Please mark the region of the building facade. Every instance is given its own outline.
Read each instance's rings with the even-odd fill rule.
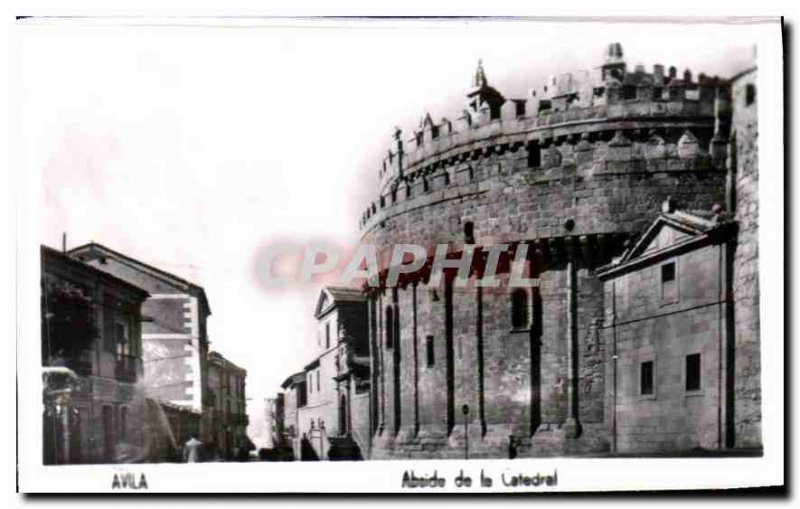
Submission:
[[[738,397],[734,390],[736,357],[751,355],[734,347],[733,255],[736,245],[736,225],[719,206],[716,212],[674,210],[671,202],[666,200],[662,213],[632,248],[612,264],[597,272],[604,282],[605,314],[602,342],[607,345],[607,412],[612,453],[654,453],[666,451],[717,450],[735,447],[736,417],[733,412]]]
[[[289,446],[290,442],[286,434],[285,423],[285,393],[278,393],[274,398],[265,398],[266,443],[268,448],[276,448]]]
[[[284,390],[284,429],[294,438],[295,459],[316,460],[365,459],[371,449],[372,424],[370,420],[369,361],[369,348],[367,342],[367,317],[364,293],[357,289],[326,287],[321,291],[314,314],[317,325],[317,334],[312,361],[304,367],[304,371],[288,378],[282,386]]]
[[[668,196],[683,210],[707,210],[729,199],[731,163],[737,169],[734,182],[738,199],[751,203],[741,224],[749,239],[734,255],[734,293],[747,311],[736,315],[736,325],[748,332],[735,335],[743,355],[736,366],[735,390],[751,397],[735,397],[739,428],[733,441],[755,447],[760,444],[760,391],[758,382],[757,263],[754,180],[757,172],[753,154],[757,124],[752,102],[742,111],[735,96],[747,97],[752,74],[746,73],[732,81],[656,65],[648,72],[643,66],[628,67],[620,44],[611,44],[599,66],[590,71],[553,77],[522,99],[508,99],[491,86],[480,64],[459,118],[435,122],[426,114],[409,140],[397,129],[391,147],[378,170],[380,192],[361,217],[362,242],[377,246],[382,260],[396,243],[410,242],[431,247],[445,243],[454,257],[473,251],[477,266],[487,261],[485,247],[496,244],[527,247],[523,275],[536,281],[525,288],[508,288],[508,265],[500,272],[501,288],[481,288],[471,283],[461,289],[448,275],[437,285],[431,285],[423,272],[394,286],[368,290],[367,300],[372,392],[373,458],[438,458],[505,457],[607,453],[613,449],[609,429],[606,315],[604,284],[597,271],[619,257],[649,227]],[[680,448],[695,442],[681,439],[657,447]],[[729,143],[733,123],[736,143]],[[710,445],[710,435],[696,443]],[[702,292],[714,293],[716,282]]]
[[[145,415],[145,396],[139,385],[143,377],[141,335],[142,304],[149,296],[145,290],[74,259],[64,253],[43,246],[41,250],[42,304],[42,363],[44,367],[44,464],[82,463],[117,463],[147,460],[143,430]]]
[[[287,377],[281,385],[284,403],[283,418],[283,422],[284,436],[286,441],[292,449],[295,459],[301,459],[301,437],[298,431],[298,419],[299,409],[305,407],[307,403],[306,375],[304,370]]]
[[[200,439],[207,444],[214,440],[214,434],[211,426],[212,406],[208,390],[208,371],[207,364],[209,344],[206,326],[211,311],[203,288],[178,277],[96,243],[92,243],[69,250],[69,255],[95,268],[147,290],[150,294],[141,309],[144,319],[142,326],[142,353],[144,368],[144,387],[148,397],[188,409],[200,416]],[[175,437],[181,444],[188,440],[188,436]]]
[[[213,403],[214,410],[210,420],[213,438],[210,448],[219,457],[223,459],[236,459],[254,447],[247,436],[247,428],[249,421],[246,410],[246,370],[234,364],[217,352],[211,351],[208,356],[209,384],[209,390]]]

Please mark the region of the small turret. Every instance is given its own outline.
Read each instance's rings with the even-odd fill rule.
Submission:
[[[626,65],[623,59],[623,51],[620,43],[611,43],[607,48],[605,61],[602,67],[602,77],[603,81],[607,81],[610,77],[620,81],[624,80],[625,70]]]
[[[472,113],[478,113],[486,106],[488,106],[491,121],[500,118],[501,114],[501,107],[506,99],[495,89],[489,86],[487,77],[480,59],[473,80],[473,88],[467,95],[468,100],[467,109]]]
[[[478,67],[477,67],[473,82],[473,88],[483,88],[489,85],[486,78],[485,72],[482,65],[482,60],[479,59],[478,62]]]
[[[610,43],[607,49],[606,65],[611,64],[616,64],[623,63],[623,52],[622,47],[620,43]]]

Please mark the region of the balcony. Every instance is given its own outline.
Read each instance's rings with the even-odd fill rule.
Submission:
[[[136,368],[137,366],[137,357],[131,356],[117,356],[116,361],[115,376],[119,381],[132,382],[136,382],[137,378]]]

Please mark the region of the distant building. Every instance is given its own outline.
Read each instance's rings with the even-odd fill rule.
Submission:
[[[369,346],[367,342],[367,313],[364,294],[359,290],[333,287],[325,287],[320,294],[314,316],[318,323],[317,330],[316,352],[313,360],[305,366],[302,376],[294,375],[284,383],[284,389],[288,390],[286,410],[290,410],[288,400],[292,399],[297,405],[296,421],[300,459],[362,459],[370,450],[371,423],[370,418],[369,369]]]
[[[82,463],[114,463],[145,460],[143,428],[145,397],[136,385],[142,380],[141,309],[149,294],[143,289],[72,258],[56,250],[43,246],[41,252],[42,364],[44,368],[44,464]]]
[[[734,348],[733,258],[736,236],[736,223],[724,220],[722,214],[674,210],[668,200],[661,214],[644,233],[638,242],[615,263],[600,270],[597,275],[604,281],[606,324],[604,342],[609,350],[608,420],[613,451],[623,453],[646,453],[733,447],[735,440],[735,417],[732,410],[735,403],[735,358],[740,355]]]
[[[299,409],[305,407],[307,403],[307,398],[306,375],[304,371],[288,376],[280,386],[284,391],[284,400],[283,423],[284,436],[294,452],[295,459],[301,459],[301,455],[300,436],[298,432],[298,415]]]
[[[249,422],[246,410],[245,386],[246,382],[246,370],[234,364],[217,352],[211,351],[208,356],[209,376],[209,390],[213,404],[213,413],[210,421],[213,434],[211,446],[221,458],[234,459],[238,453],[251,450],[254,446],[247,437],[247,427]]]
[[[147,290],[150,295],[141,308],[145,319],[142,328],[142,339],[144,370],[144,384],[148,397],[182,407],[201,415],[199,431],[203,442],[207,444],[213,441],[214,434],[210,424],[212,405],[208,394],[207,370],[208,340],[206,324],[211,311],[203,288],[174,275],[122,254],[100,244],[92,243],[69,250],[70,256],[100,270]],[[177,436],[176,440],[182,444],[189,436]]]
[[[290,446],[290,441],[286,435],[284,426],[285,422],[284,414],[285,406],[284,402],[285,394],[279,393],[273,398],[266,398],[265,403],[266,440],[268,448],[274,448]]]

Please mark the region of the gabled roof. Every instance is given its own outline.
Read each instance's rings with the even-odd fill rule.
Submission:
[[[696,211],[692,213],[677,210],[672,212],[666,212],[659,215],[642,235],[635,245],[624,253],[619,263],[623,263],[640,255],[661,230],[665,226],[671,227],[686,234],[691,236],[703,234],[719,224],[714,219],[703,217],[699,214],[707,215],[705,213]]]
[[[285,379],[281,386],[285,391],[288,387],[297,383],[305,381],[305,372],[299,372],[289,376]]]
[[[111,258],[132,268],[141,272],[149,275],[179,289],[195,295],[201,300],[210,316],[211,310],[204,290],[202,287],[170,273],[136,259],[130,257],[101,244],[92,242],[72,249],[68,251],[69,255],[81,261],[87,261],[102,258]]]
[[[103,278],[119,286],[126,288],[136,294],[140,294],[143,300],[151,295],[144,289],[127,281],[87,264],[64,253],[58,250],[45,245],[41,245],[41,254],[42,258],[47,257],[60,260],[66,264],[88,272],[98,277]]]
[[[338,304],[344,302],[364,302],[366,298],[362,290],[344,287],[326,286],[321,290],[314,313],[315,318],[319,318],[324,315]]]
[[[209,363],[213,363],[217,364],[221,366],[224,365],[232,369],[246,374],[247,371],[243,368],[235,364],[218,352],[214,351],[210,351],[208,354],[208,359]]]
[[[650,225],[635,244],[623,253],[621,257],[610,264],[598,269],[597,276],[602,279],[607,279],[634,269],[654,263],[668,257],[713,243],[722,242],[734,236],[738,223],[725,219],[725,214],[708,211],[685,211],[675,210],[665,202],[664,211]],[[656,238],[664,228],[671,228],[681,235],[671,237],[669,244],[648,249]]]

